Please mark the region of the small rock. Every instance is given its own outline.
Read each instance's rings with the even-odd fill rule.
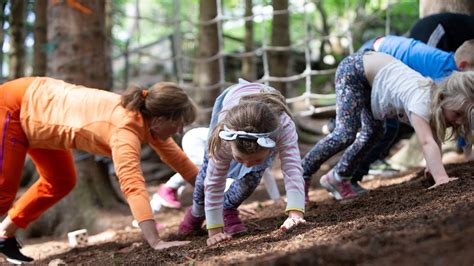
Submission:
[[[51,261],[48,264],[48,266],[54,266],[63,265],[67,265],[63,260],[59,259],[55,259]]]

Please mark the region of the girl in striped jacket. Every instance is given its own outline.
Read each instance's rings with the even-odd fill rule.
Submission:
[[[302,174],[301,159],[297,142],[297,132],[284,98],[278,91],[265,85],[241,81],[241,82],[228,88],[217,98],[213,109],[208,140],[208,150],[204,156],[204,162],[196,180],[193,196],[193,205],[187,211],[179,229],[180,234],[186,234],[201,228],[203,222],[207,218],[207,228],[209,233],[208,246],[230,239],[232,235],[248,231],[239,217],[239,213],[237,209],[242,202],[251,195],[258,185],[266,168],[270,167],[275,156],[279,152],[287,196],[287,205],[285,211],[289,216],[280,228],[284,230],[289,229],[296,225],[305,222],[303,218],[304,210],[304,185]],[[224,192],[227,177],[235,180],[229,189]]]

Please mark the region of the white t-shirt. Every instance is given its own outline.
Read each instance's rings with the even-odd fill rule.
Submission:
[[[405,65],[400,60],[395,60],[379,70],[375,77],[372,85],[371,98],[371,106],[374,117],[379,120],[383,120],[387,118],[395,118],[404,123],[411,125],[411,112],[415,113],[429,123],[431,115],[430,107],[431,101],[430,96],[431,80],[422,76],[422,75]]]
[[[209,128],[205,127],[197,127],[199,128],[194,128],[190,130],[185,133],[182,139],[182,148],[191,161],[199,167],[201,167],[203,163],[203,158],[205,151],[207,148],[207,142],[208,138]]]

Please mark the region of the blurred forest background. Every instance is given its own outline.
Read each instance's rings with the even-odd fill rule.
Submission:
[[[473,13],[472,0],[433,1],[427,0],[178,0],[1,0],[0,79],[4,81],[24,76],[47,76],[86,86],[120,92],[132,83],[146,87],[160,81],[176,81],[188,91],[201,108],[201,115],[196,124],[206,125],[214,100],[220,91],[240,78],[270,84],[286,95],[295,113],[311,114],[318,110],[315,106],[330,106],[333,101],[333,76],[338,63],[347,55],[358,49],[366,40],[385,34],[404,35],[419,18],[434,13],[445,11],[444,7],[450,4],[450,12]],[[121,203],[117,185],[107,159],[94,157],[88,154],[75,152],[79,181],[75,190],[27,230],[27,236],[38,236],[50,234],[61,234],[76,228],[94,228],[98,231],[105,227],[96,218],[101,210],[117,208]],[[148,179],[161,178],[169,173],[161,164],[142,165]],[[34,167],[25,167],[25,179],[22,183],[25,187],[34,180]],[[444,4],[437,9],[437,2]]]

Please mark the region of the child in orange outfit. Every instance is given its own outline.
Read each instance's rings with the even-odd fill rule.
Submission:
[[[121,96],[111,92],[83,87],[50,78],[22,78],[0,85],[0,216],[8,211],[8,215],[0,225],[0,251],[11,261],[23,262],[33,260],[20,252],[14,235],[18,228],[24,228],[71,191],[76,183],[76,172],[71,149],[83,150],[93,154],[112,157],[121,188],[127,199],[134,217],[138,222],[146,240],[155,250],[177,245],[182,245],[188,242],[161,242],[155,226],[143,175],[140,166],[140,149],[142,143],[149,143],[164,161],[191,183],[199,171],[170,136],[182,131],[184,125],[190,124],[196,117],[196,107],[183,90],[172,83],[158,83],[147,90],[132,86]],[[12,206],[20,182],[20,178],[26,153],[32,158],[40,175],[39,180]]]

